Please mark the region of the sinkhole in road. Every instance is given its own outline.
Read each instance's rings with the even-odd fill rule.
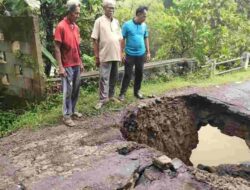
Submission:
[[[250,162],[250,117],[237,112],[224,103],[215,102],[206,97],[195,94],[190,95],[172,97],[167,96],[148,101],[130,109],[126,112],[122,122],[121,132],[127,140],[135,141],[139,143],[146,144],[163,152],[170,158],[178,158],[188,165],[206,164],[211,165],[233,163],[237,163],[245,161]],[[200,146],[205,146],[202,153]],[[217,158],[212,158],[211,155],[217,156]],[[203,141],[208,144],[202,145]],[[199,157],[194,158],[196,153]],[[215,143],[212,148],[211,143]],[[221,147],[219,150],[213,149]],[[225,151],[229,151],[225,149],[230,149],[229,153]],[[220,157],[223,153],[225,157]],[[207,125],[214,126],[209,128]]]

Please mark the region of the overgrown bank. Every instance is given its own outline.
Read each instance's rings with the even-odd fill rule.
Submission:
[[[60,121],[61,115],[61,99],[62,101],[61,93],[49,95],[46,100],[38,104],[28,106],[25,110],[19,111],[12,111],[0,110],[0,135],[1,137],[9,134],[18,129],[23,128],[32,128],[36,129],[41,127],[52,126]],[[203,78],[202,75],[189,75],[185,77],[181,78],[167,78],[163,76],[145,82],[142,86],[142,92],[146,95],[154,95],[158,96],[162,94],[167,91],[180,88],[187,87],[195,86],[200,87],[204,87],[212,85],[216,85],[233,82],[238,82],[250,79],[250,70],[248,70],[216,77],[210,78]],[[84,87],[81,91],[78,106],[78,110],[83,113],[85,117],[89,117],[103,114],[109,112],[120,110],[136,100],[132,95],[131,88],[128,93],[126,101],[123,103],[110,103],[101,110],[98,111],[94,109],[94,105],[95,105],[98,99],[95,83],[93,86]]]

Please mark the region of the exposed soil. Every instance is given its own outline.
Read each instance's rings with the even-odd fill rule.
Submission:
[[[186,107],[186,103],[179,95],[175,97],[171,95],[180,93],[173,91],[160,99],[146,100],[135,105],[132,105],[124,111],[115,113],[108,113],[97,117],[85,118],[77,122],[79,127],[71,128],[61,125],[35,131],[27,129],[21,130],[10,136],[0,139],[0,189],[34,189],[38,190],[53,189],[63,190],[84,189],[102,190],[127,189],[173,190],[206,189],[233,189],[250,190],[250,183],[245,179],[232,177],[227,175],[221,176],[217,173],[212,173],[187,166],[191,152],[198,142],[194,114]],[[174,159],[178,166],[175,170],[171,169],[163,170],[159,169],[152,164],[153,158],[164,154],[171,158],[177,157],[187,164],[185,164],[177,159]],[[195,89],[181,91],[180,94],[187,95]],[[129,139],[137,142],[128,141],[123,138],[119,128],[122,127],[123,136]],[[149,125],[154,127],[147,129],[140,127]],[[135,133],[135,130],[141,130],[139,135]],[[131,125],[126,125],[132,121],[136,121]],[[154,109],[157,104],[161,109]],[[127,118],[131,119],[126,124]],[[160,142],[155,142],[157,138]],[[145,145],[139,143],[145,143]]]
[[[187,108],[186,102],[183,97],[162,97],[154,100],[141,103],[138,107],[134,107],[128,111],[124,120],[124,124],[121,131],[126,139],[136,141],[136,142],[146,144],[157,149],[158,150],[162,151],[171,158],[179,158],[187,164],[192,165],[189,159],[191,155],[193,149],[197,147],[198,141],[198,136],[197,129],[195,123],[195,119],[191,110]]]

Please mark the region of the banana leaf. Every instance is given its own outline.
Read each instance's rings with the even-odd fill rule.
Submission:
[[[53,56],[46,48],[42,46],[42,49],[41,47],[43,55],[51,62],[51,66],[52,65],[55,67],[59,66],[58,65],[56,60]]]

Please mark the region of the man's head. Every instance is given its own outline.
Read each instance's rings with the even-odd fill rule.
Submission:
[[[80,15],[80,4],[79,0],[68,0],[66,5],[67,9],[67,16],[69,20],[73,23],[76,22],[77,18],[78,19]]]
[[[141,6],[137,8],[136,11],[136,20],[138,23],[142,23],[146,20],[148,9],[149,8],[145,6]]]
[[[116,0],[103,0],[103,4],[104,14],[109,18],[113,18],[114,11],[116,2],[114,1]]]

